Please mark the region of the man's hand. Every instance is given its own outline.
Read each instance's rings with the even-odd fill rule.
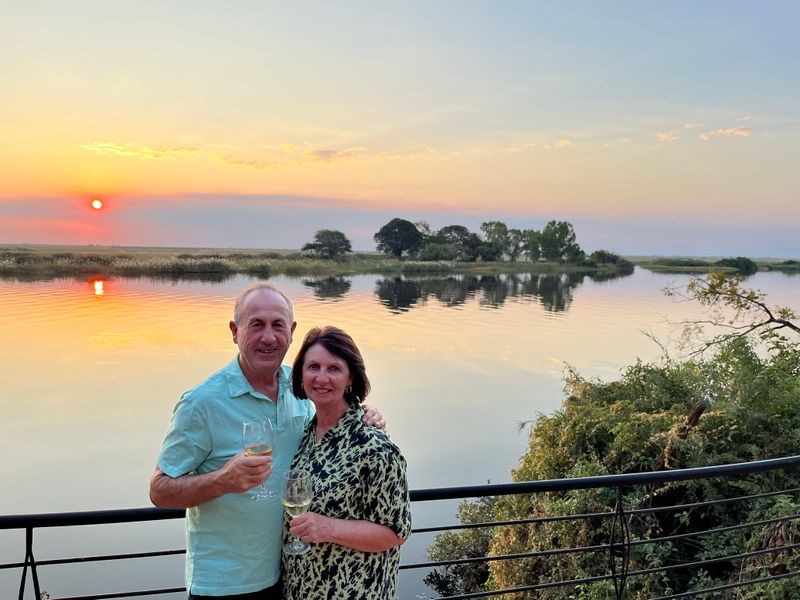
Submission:
[[[235,456],[219,470],[219,483],[227,493],[241,493],[251,489],[265,481],[270,476],[272,469],[272,456],[248,456],[242,451]]]
[[[386,422],[381,413],[377,408],[363,403],[361,406],[365,413],[362,421],[367,425],[378,427],[388,433],[386,429]]]
[[[156,468],[150,480],[150,498],[154,505],[163,508],[187,508],[200,505],[220,497],[228,493],[242,493],[260,484],[270,476],[272,469],[272,456],[246,456],[241,452],[235,456],[219,470],[202,474],[187,474],[173,478]]]

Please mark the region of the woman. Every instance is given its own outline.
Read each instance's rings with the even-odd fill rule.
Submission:
[[[339,328],[329,326],[308,331],[294,363],[292,377],[293,393],[299,398],[309,398],[315,405],[316,415],[308,427],[292,464],[292,469],[299,468],[312,473],[314,497],[309,511],[291,520],[285,533],[311,543],[311,550],[302,556],[283,555],[284,594],[286,599],[331,598],[376,600],[394,598],[399,560],[399,548],[411,531],[410,507],[404,457],[381,429],[363,426],[359,404],[371,390],[362,357],[352,338]]]

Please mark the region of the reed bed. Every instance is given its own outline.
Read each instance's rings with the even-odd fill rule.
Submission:
[[[602,265],[598,268],[552,263],[510,262],[506,261],[469,263],[444,261],[401,260],[375,252],[361,252],[350,254],[341,260],[325,260],[308,256],[300,252],[285,250],[266,250],[106,247],[7,246],[0,248],[0,276],[27,279],[84,276],[88,277],[137,276],[166,277],[176,279],[198,279],[221,280],[236,274],[245,274],[265,279],[274,275],[328,277],[364,274],[403,275],[416,276],[428,274],[466,273],[489,274],[531,272],[536,273],[554,273],[573,272],[623,274],[612,265]]]

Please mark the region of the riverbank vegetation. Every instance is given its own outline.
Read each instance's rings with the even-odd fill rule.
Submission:
[[[627,257],[630,261],[636,265],[655,272],[696,273],[705,273],[715,271],[748,275],[760,271],[780,271],[790,273],[800,273],[800,261],[792,259],[785,260],[775,259],[752,259],[745,257],[711,258],[679,257]]]
[[[378,252],[353,252],[351,242],[342,231],[321,229],[299,251],[196,248],[155,248],[88,246],[83,247],[35,246],[0,246],[0,275],[21,278],[72,276],[100,277],[123,276],[144,276],[207,279],[221,279],[239,273],[265,278],[274,275],[331,277],[364,274],[474,273],[478,274],[523,273],[582,273],[600,276],[620,276],[632,273],[635,265],[655,271],[686,272],[727,272],[748,275],[760,270],[777,270],[800,273],[800,260],[756,261],[746,257],[714,259],[641,257],[631,259],[605,249],[599,249],[588,253],[581,248],[574,228],[569,222],[552,220],[540,230],[511,228],[501,221],[488,221],[481,224],[479,233],[457,224],[434,230],[424,220],[415,223],[395,217],[373,235]]]
[[[729,328],[717,337],[708,338],[688,360],[674,360],[666,354],[659,363],[631,365],[617,381],[588,380],[570,369],[565,376],[565,397],[559,410],[532,422],[528,449],[511,475],[514,482],[718,465],[795,455],[800,444],[800,325],[794,310],[769,307],[763,294],[742,288],[741,281],[718,274],[707,280],[697,280],[681,292],[711,308],[723,305],[734,311],[719,322],[713,313],[707,321]],[[427,575],[426,582],[441,595],[487,591],[568,579],[588,578],[608,572],[608,553],[546,554],[550,550],[608,544],[608,520],[591,519],[579,521],[560,521],[442,533],[428,551],[431,561],[545,551],[544,556],[442,567]],[[800,525],[797,520],[777,520],[800,513],[800,499],[789,494],[700,510],[641,512],[630,519],[630,532],[633,540],[675,535],[731,526],[729,531],[631,547],[630,572],[758,550],[775,549],[800,543]],[[749,558],[746,562],[716,562],[704,569],[674,569],[628,579],[627,594],[636,598],[674,594],[795,571],[800,565],[800,554],[787,549]],[[614,511],[616,493],[601,489],[483,499],[462,504],[458,514],[464,524]],[[627,509],[659,507],[768,492],[800,486],[800,473],[793,472],[688,481],[628,490],[622,499]],[[606,579],[574,588],[540,590],[536,598],[614,598],[613,585]],[[740,598],[795,598],[796,580],[787,577],[740,590]],[[738,530],[735,525],[771,519],[762,526]],[[704,321],[683,324],[695,333]]]
[[[478,261],[467,263],[446,260],[428,261],[392,258],[378,253],[354,253],[342,260],[319,258],[295,251],[230,250],[218,249],[175,249],[96,247],[0,247],[0,276],[23,278],[69,276],[103,277],[116,276],[167,276],[204,279],[222,278],[239,273],[265,278],[274,275],[305,276],[343,276],[363,274],[374,274],[481,273],[565,273],[573,272],[619,274],[626,272],[616,264],[603,264],[592,266],[542,262],[534,264],[527,262],[488,262]]]

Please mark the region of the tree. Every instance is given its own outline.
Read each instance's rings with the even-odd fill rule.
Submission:
[[[590,259],[598,263],[607,264],[614,264],[618,263],[621,258],[620,256],[616,254],[606,250],[601,250],[593,251],[589,256]]]
[[[425,221],[417,221],[413,223],[422,236],[422,246],[427,245],[431,241],[435,234],[430,225]]]
[[[541,233],[540,244],[542,257],[551,261],[574,261],[582,258],[584,254],[576,240],[576,235],[572,225],[565,221],[559,221],[551,220],[543,229]]]
[[[489,221],[481,224],[480,229],[483,234],[486,244],[492,248],[484,252],[488,255],[496,255],[498,260],[503,257],[508,251],[510,245],[509,232],[508,228],[505,223],[498,221]]]
[[[523,245],[523,251],[532,262],[537,262],[541,257],[541,231],[531,229],[527,229],[523,231],[524,240]]]
[[[398,218],[394,218],[380,229],[373,237],[379,251],[401,258],[404,254],[409,255],[416,253],[422,247],[423,236],[417,228],[412,222]]]
[[[714,263],[717,266],[728,267],[733,268],[745,275],[749,275],[758,271],[758,265],[751,259],[747,257],[740,257],[733,258],[726,258],[719,260]]]
[[[797,312],[787,307],[770,307],[763,292],[742,287],[742,278],[729,276],[720,272],[712,272],[706,278],[693,276],[685,287],[671,287],[664,290],[666,295],[696,301],[709,309],[709,316],[701,320],[683,321],[677,324],[683,328],[684,344],[692,349],[692,354],[701,354],[706,350],[731,340],[757,334],[762,338],[770,338],[790,331],[800,337],[800,325]],[[705,326],[710,326],[716,329],[718,333],[709,339],[704,336]]]
[[[525,242],[525,237],[522,230],[513,228],[509,230],[508,234],[509,242],[507,251],[509,256],[510,261],[515,262],[523,250]]]
[[[347,253],[352,252],[351,243],[342,232],[335,230],[322,229],[316,232],[313,241],[306,244],[302,247],[302,251],[318,256],[325,259],[333,260],[341,258]]]
[[[433,240],[437,242],[446,244],[455,255],[457,260],[470,262],[475,261],[478,255],[478,249],[481,242],[477,235],[469,231],[465,226],[459,225],[451,225],[443,227],[439,230]]]

